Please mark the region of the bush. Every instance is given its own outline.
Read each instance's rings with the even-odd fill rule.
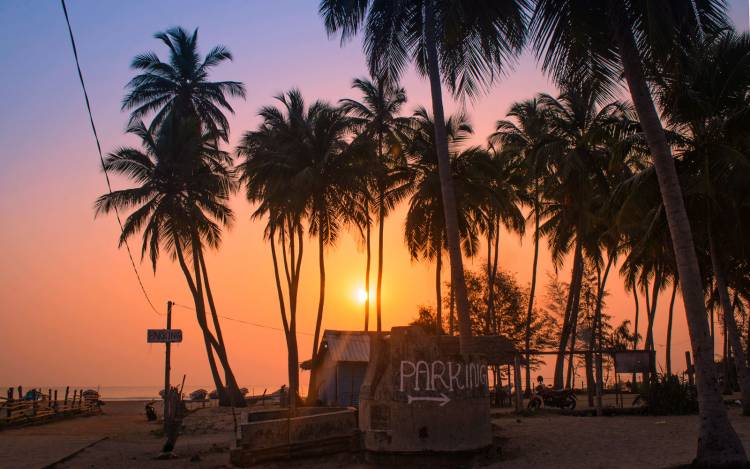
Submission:
[[[645,404],[647,413],[654,415],[680,415],[696,413],[698,410],[698,404],[696,391],[695,387],[679,379],[678,375],[672,375],[660,374],[647,383],[643,383],[639,388],[639,397]]]

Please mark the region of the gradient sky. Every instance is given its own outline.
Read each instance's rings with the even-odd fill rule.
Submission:
[[[145,344],[145,329],[163,327],[164,318],[155,315],[144,301],[124,250],[117,248],[118,226],[113,216],[94,219],[93,202],[106,188],[84,106],[60,3],[7,0],[0,3],[0,67],[2,74],[0,128],[0,250],[0,341],[4,357],[0,362],[0,385],[158,385],[163,377],[163,347]],[[258,126],[257,110],[278,93],[298,86],[308,100],[358,97],[350,89],[351,79],[367,73],[358,39],[342,48],[337,39],[328,40],[317,12],[317,1],[257,2],[140,1],[108,2],[71,0],[67,4],[104,152],[136,141],[123,133],[128,114],[119,111],[124,85],[134,73],[127,67],[135,54],[151,50],[166,58],[165,48],[152,37],[153,33],[178,25],[190,29],[198,27],[201,51],[220,43],[230,47],[235,61],[219,67],[211,78],[244,81],[248,92],[247,101],[232,101],[236,114],[230,117],[233,146],[243,132]],[[262,240],[262,223],[248,220],[252,207],[239,195],[231,202],[238,220],[225,234],[221,249],[208,255],[207,262],[220,314],[280,328],[269,247]],[[403,242],[403,206],[386,220],[383,319],[385,328],[412,320],[419,304],[434,305],[434,265],[411,263]],[[286,381],[284,339],[280,331],[224,321],[223,325],[235,374],[244,386],[277,386]],[[365,253],[353,235],[346,234],[326,255],[328,277],[325,329],[361,329],[363,308],[355,300],[355,291],[363,286]],[[476,130],[476,143],[482,143],[513,101],[556,90],[537,68],[534,58],[526,52],[513,71],[477,102],[465,105]],[[184,330],[184,342],[173,350],[173,371],[176,377],[186,373],[188,385],[210,385],[204,347],[192,311],[176,308],[172,324]],[[162,310],[168,299],[188,305],[192,304],[182,273],[163,256],[154,276],[147,261],[139,265],[147,290]],[[308,241],[302,276],[299,329],[305,333],[314,330],[318,283],[315,244]],[[532,241],[502,233],[500,267],[517,274],[520,284],[529,283]],[[633,315],[632,300],[624,293],[619,278],[611,281],[608,311],[617,323]],[[428,84],[411,70],[403,78],[409,101],[405,111],[430,103]],[[684,352],[689,347],[682,303],[677,301],[674,340],[674,364],[684,366]],[[731,15],[740,30],[748,30],[747,0],[730,1]],[[667,299],[662,299],[655,325],[657,350],[663,351]],[[545,283],[553,268],[546,251],[541,259],[540,280]],[[310,357],[311,337],[299,335],[301,359]],[[483,259],[466,260],[467,268],[481,269]],[[458,109],[458,103],[446,102],[448,112]],[[124,188],[124,181],[114,179],[114,188]]]

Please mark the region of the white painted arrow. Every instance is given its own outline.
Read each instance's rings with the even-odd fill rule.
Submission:
[[[450,398],[445,394],[441,392],[440,397],[426,397],[428,396],[420,397],[414,397],[410,395],[407,395],[408,399],[408,404],[412,404],[413,401],[429,401],[440,402],[440,407],[445,406],[449,401],[450,403]]]

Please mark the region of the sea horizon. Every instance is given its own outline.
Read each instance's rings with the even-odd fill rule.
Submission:
[[[51,385],[29,385],[21,384],[24,394],[32,389],[39,389],[43,394],[47,394],[50,390],[58,392],[58,400],[64,399],[65,388],[69,387],[69,397],[72,398],[73,390],[84,390],[93,389],[99,392],[101,401],[134,401],[160,399],[159,392],[163,389],[163,385],[111,385],[106,386],[100,385],[71,385],[67,386]],[[253,384],[255,385],[239,385],[248,389],[248,395],[262,395],[265,389],[267,394],[277,391],[282,384],[267,385]],[[210,392],[216,388],[212,385],[206,384],[190,385],[186,383],[183,392],[187,395],[198,389],[204,389]],[[7,396],[8,386],[0,386],[0,396]],[[18,393],[14,390],[14,397],[18,399]],[[16,390],[18,386],[11,386]]]

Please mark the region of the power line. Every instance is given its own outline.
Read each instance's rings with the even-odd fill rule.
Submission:
[[[75,60],[80,83],[83,91],[86,106],[90,121],[90,123],[96,142],[100,162],[105,175],[106,182],[109,194],[112,195],[112,189],[110,180],[103,157],[100,142],[93,118],[91,107],[79,61],[76,45],[65,2],[65,0],[61,0],[61,4],[68,28],[71,44]],[[157,315],[163,315],[154,306],[145,288],[135,262],[127,239],[123,239],[129,259],[143,295],[151,308]],[[114,209],[121,233],[124,233],[123,224],[117,206]]]
[[[244,320],[223,315],[219,315],[220,318],[256,327],[274,330],[282,332],[285,332],[284,329],[272,326],[257,323]],[[195,311],[195,308],[189,306],[173,303],[173,305],[187,310]],[[302,335],[313,336],[313,333],[297,331],[297,333]]]

